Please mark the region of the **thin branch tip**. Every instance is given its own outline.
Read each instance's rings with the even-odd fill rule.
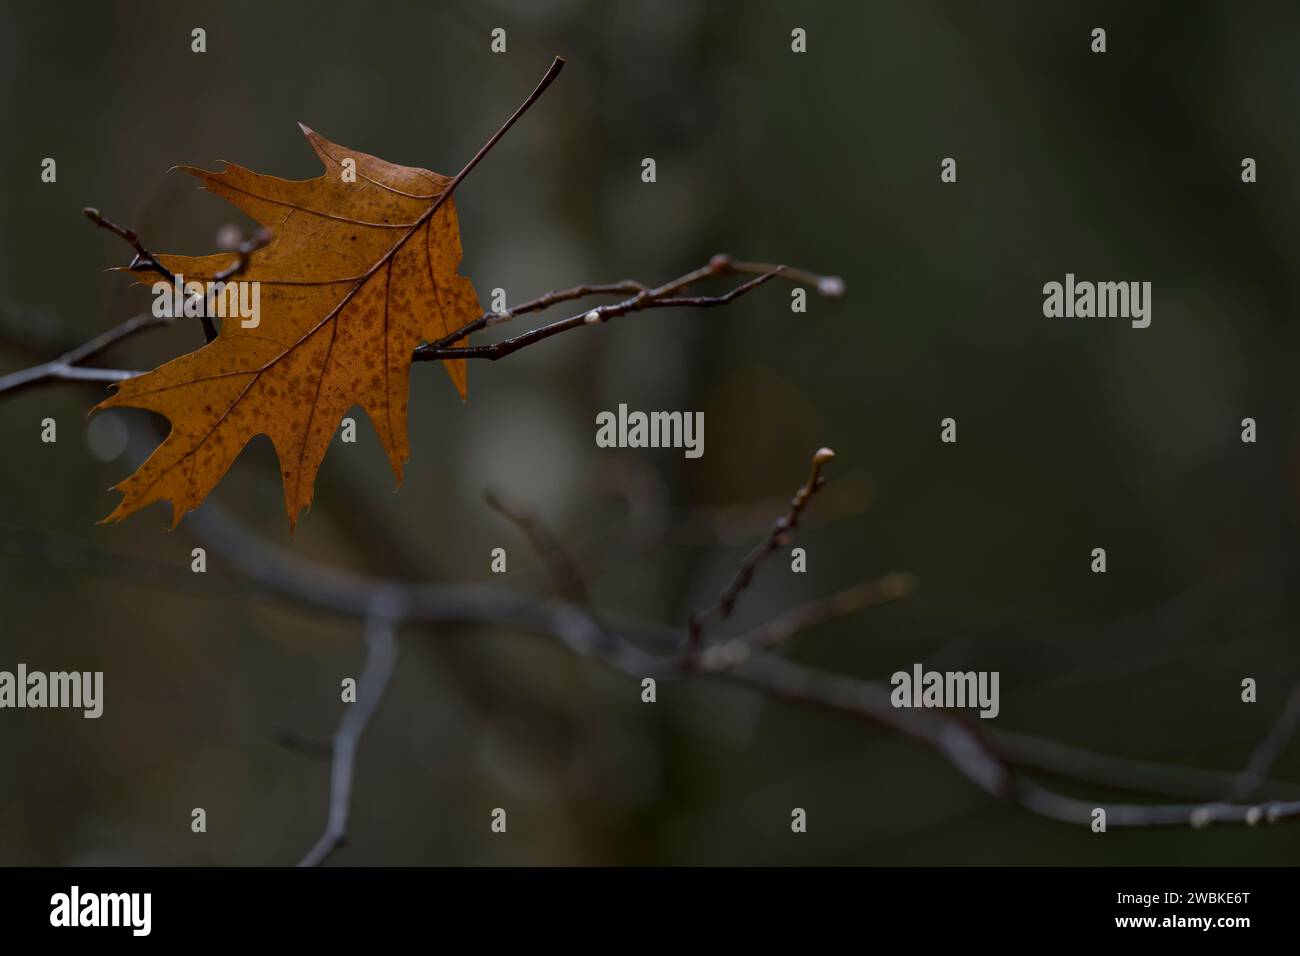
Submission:
[[[825,276],[820,278],[816,285],[819,293],[826,298],[837,299],[842,297],[845,293],[846,289],[844,281],[841,277],[835,276]]]
[[[820,473],[823,466],[834,457],[834,452],[825,446],[813,454],[809,478],[795,493],[786,512],[774,521],[765,539],[749,553],[713,606],[691,613],[688,619],[684,666],[709,669],[710,665],[702,655],[704,633],[708,624],[721,623],[729,618],[744,592],[751,586],[759,566],[777,549],[787,547],[809,500],[826,482]],[[761,645],[782,640],[798,628],[789,628],[780,632],[780,636],[768,636],[757,640]],[[870,587],[871,594],[880,595],[876,585]],[[727,647],[735,648],[736,642],[730,642]],[[854,598],[854,607],[858,606],[858,598]],[[770,278],[770,273],[762,278]]]

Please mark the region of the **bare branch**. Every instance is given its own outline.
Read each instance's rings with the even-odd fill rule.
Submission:
[[[1235,784],[1238,775],[1232,772],[1169,765],[1098,753],[1033,735],[994,727],[985,733],[1004,760],[1019,767],[1041,771],[1083,783],[1097,784],[1110,788],[1204,801],[1216,801]],[[1261,791],[1267,790],[1270,798],[1300,799],[1300,786],[1269,780],[1262,782]],[[1235,799],[1249,799],[1244,795]]]
[[[356,685],[356,702],[348,705],[332,741],[331,784],[327,824],[323,835],[297,865],[307,867],[319,865],[346,841],[356,753],[360,739],[387,689],[395,664],[397,652],[396,634],[402,615],[400,597],[392,591],[381,590],[375,595],[365,629],[366,657],[361,676]]]
[[[66,381],[88,383],[117,383],[141,373],[136,371],[79,367],[85,362],[96,357],[118,343],[146,330],[172,324],[176,317],[142,313],[66,352],[57,359],[0,377],[0,395],[19,391],[32,386],[51,381]],[[155,270],[175,282],[174,276],[143,246],[135,232],[117,225],[103,217],[98,210],[87,207],[83,211],[91,221],[121,237],[138,251],[130,268]],[[240,244],[236,249],[237,259],[232,265],[215,276],[215,281],[225,281],[243,272],[247,267],[250,254],[268,244],[272,236],[265,230],[259,230],[254,236]],[[205,336],[211,325],[211,308],[205,310],[204,322]],[[208,341],[215,339],[216,331],[214,327]]]
[[[713,607],[691,614],[688,626],[687,652],[692,655],[699,652],[704,629],[708,624],[724,621],[730,616],[740,596],[750,584],[758,567],[767,556],[788,542],[788,533],[798,526],[800,516],[809,499],[821,488],[825,480],[821,475],[821,468],[835,457],[830,448],[821,448],[813,455],[809,478],[798,490],[792,499],[787,513],[776,520],[764,541],[743,561],[739,570]]]
[[[553,290],[534,299],[500,312],[485,313],[481,318],[432,344],[437,347],[450,345],[459,339],[474,332],[510,321],[519,316],[547,309],[562,302],[603,294],[635,294],[649,288],[642,283],[632,280],[624,280],[620,282],[591,285],[581,285],[562,290]]]
[[[516,525],[526,537],[546,565],[558,594],[567,599],[589,607],[591,602],[581,574],[576,565],[554,536],[532,515],[504,504],[494,494],[488,493],[484,495],[487,505]]]
[[[749,271],[753,264],[734,262],[729,256],[718,255],[705,267],[689,272],[653,290],[633,280],[599,285],[585,285],[547,293],[502,314],[488,313],[434,343],[419,346],[413,353],[413,361],[471,358],[495,360],[563,332],[601,323],[620,316],[655,308],[686,307],[708,308],[725,305],[763,284],[774,276],[802,277],[819,285],[843,289],[841,280],[777,266],[722,295],[686,297],[669,295],[710,276]],[[175,317],[141,314],[130,319],[53,360],[0,377],[0,395],[44,383],[63,381],[99,383],[119,382],[138,375],[139,371],[120,369],[79,369],[80,364],[142,331],[172,323]],[[633,292],[632,298],[590,310],[492,345],[459,347],[452,345],[470,334],[521,315],[545,309],[558,303],[592,295]],[[96,223],[129,241],[139,251],[130,268],[147,268],[171,276],[144,247],[135,233],[103,218],[96,209],[86,213]],[[239,246],[237,261],[213,279],[223,281],[245,271],[249,254],[267,243],[270,235],[263,230]],[[211,320],[205,317],[205,331]]]
[[[878,580],[847,589],[829,597],[804,604],[785,612],[746,635],[702,650],[696,666],[703,671],[716,671],[737,666],[756,654],[771,650],[802,632],[823,623],[854,614],[879,605],[908,597],[914,588],[914,581],[909,575],[891,574]]]
[[[1245,804],[1222,802],[1191,804],[1133,804],[1079,800],[1046,787],[1016,772],[1009,759],[965,723],[944,712],[893,708],[888,685],[826,673],[768,656],[729,669],[713,672],[713,676],[750,686],[784,701],[808,705],[860,718],[913,739],[936,751],[969,782],[990,795],[1012,803],[1036,815],[1075,825],[1091,825],[1094,808],[1105,808],[1107,826],[1132,827],[1187,826],[1198,828],[1214,823],[1255,825],[1300,817],[1300,800]]]
[[[1063,778],[1115,787],[1189,796],[1220,790],[1232,775],[1116,758],[1017,732],[994,730],[981,735],[947,712],[893,708],[888,685],[819,671],[777,657],[752,655],[740,664],[696,674],[744,685],[779,700],[869,722],[932,748],[981,790],[1042,817],[1087,826],[1094,806],[1105,807],[1111,826],[1203,825],[1212,822],[1256,824],[1300,817],[1300,801],[1271,799],[1254,805],[1216,802],[1164,805],[1121,804],[1077,800],[1041,786],[1015,770],[1019,767],[1043,769]],[[542,604],[505,589],[479,585],[426,585],[370,578],[318,565],[270,545],[241,528],[212,501],[192,514],[188,527],[212,550],[228,558],[247,586],[315,609],[365,618],[372,613],[375,593],[392,593],[401,603],[403,621],[439,625],[500,625],[546,637],[631,677],[685,678],[691,674],[675,651],[658,655],[641,649],[627,628],[612,628],[594,620],[590,611],[558,600]],[[103,573],[138,576],[121,557],[91,546],[46,534],[28,532],[0,538],[13,551],[33,551],[55,561],[67,558],[78,566],[96,565]],[[1269,780],[1263,784],[1271,793],[1294,794],[1296,788]],[[681,631],[665,638],[665,646],[680,646]],[[746,641],[761,644],[762,627]],[[52,542],[37,549],[33,537]]]
[[[1256,824],[1300,817],[1296,790],[1265,779],[1300,725],[1300,684],[1293,690],[1279,718],[1238,775],[1175,767],[1102,755],[1016,732],[991,730],[952,711],[895,708],[887,684],[810,669],[769,652],[812,627],[906,596],[912,589],[910,577],[892,575],[792,609],[734,639],[703,648],[705,629],[728,619],[765,559],[787,543],[811,497],[825,484],[820,470],[834,455],[824,447],[813,456],[810,474],[761,543],[747,556],[714,605],[691,615],[684,632],[616,624],[594,607],[581,574],[559,541],[534,518],[488,497],[489,504],[520,527],[553,575],[559,597],[538,600],[500,587],[432,585],[370,578],[325,567],[272,547],[244,530],[209,501],[186,526],[219,553],[225,554],[244,585],[324,611],[363,618],[366,654],[354,704],[348,706],[327,748],[331,763],[329,810],[324,832],[300,863],[306,867],[321,863],[346,841],[358,744],[387,690],[395,665],[401,623],[503,625],[542,635],[631,677],[704,678],[732,682],[776,699],[859,719],[927,746],[980,791],[1039,816],[1076,825],[1089,825],[1095,807],[1105,808],[1109,826],[1136,827]],[[651,309],[723,306],[779,276],[835,299],[844,293],[840,278],[718,254],[706,265],[653,288],[632,280],[554,290],[502,313],[488,313],[412,353],[412,361],[473,358],[493,361],[565,332]],[[0,396],[49,381],[114,382],[138,373],[87,367],[83,364],[145,329],[171,324],[173,318],[138,315],[49,362],[0,378]],[[615,294],[625,297],[486,346],[458,345],[472,334],[567,301]],[[1198,802],[1142,804],[1084,800],[1050,789],[1025,771],[1042,771],[1078,782],[1157,793]],[[414,227],[422,225],[545,90],[564,65],[558,57],[535,90],[451,181]],[[93,223],[126,241],[136,253],[128,268],[175,278],[134,233],[89,208],[83,211]],[[239,246],[237,259],[214,278],[224,280],[244,272],[250,254],[270,240],[263,232]],[[726,275],[754,276],[721,295],[688,295],[699,282]],[[48,549],[52,557],[96,561],[96,547]],[[1288,797],[1251,802],[1265,788]],[[218,334],[209,317],[202,322],[208,342]],[[310,753],[304,738],[288,735],[286,742]],[[1202,794],[1226,792],[1228,799],[1201,800]]]
[[[81,212],[95,225],[118,236],[135,250],[136,256],[126,268],[132,271],[151,271],[157,273],[174,282],[176,277],[158,260],[154,254],[144,247],[139,237],[133,229],[120,226],[104,217],[98,209],[93,207],[84,207]]]
[[[796,283],[812,286],[824,297],[834,299],[842,297],[845,291],[845,281],[838,276],[822,275],[799,269],[787,268],[784,273],[785,277]],[[725,260],[725,271],[740,273],[762,274],[772,271],[776,268],[773,264],[758,262],[748,262],[732,260],[729,256],[715,257],[715,263],[719,257]]]
[[[544,93],[551,84],[558,77],[565,64],[565,60],[557,55],[535,88],[514,112],[450,181],[429,210],[422,214],[409,234],[413,234],[416,229],[431,217],[452,194],[461,181],[466,177],[512,127],[532,106]]]
[[[490,345],[457,347],[443,344],[458,341],[477,323],[472,323],[434,343],[416,347],[412,361],[424,361],[463,358],[474,358],[494,361],[561,333],[584,327],[602,324],[620,316],[653,308],[682,307],[714,307],[724,305],[760,286],[779,273],[781,268],[757,277],[722,295],[666,298],[663,291],[674,283],[652,290],[644,290],[632,297],[613,304],[597,307]]]
[[[119,382],[139,374],[139,372],[115,369],[85,368],[69,365],[59,359],[0,377],[0,394],[13,393],[43,383],[57,381],[106,384]]]
[[[116,235],[131,246],[135,252],[135,256],[126,268],[131,271],[149,271],[157,273],[172,283],[176,283],[176,276],[150,251],[145,247],[135,231],[129,228],[120,226],[104,217],[98,209],[93,207],[83,207],[82,212],[95,225]],[[217,330],[209,313],[206,309],[200,317],[205,338],[208,343],[214,341],[217,336]]]
[[[472,333],[510,321],[519,316],[546,309],[556,304],[594,295],[623,293],[633,295],[636,306],[618,314],[650,308],[685,305],[704,306],[723,304],[718,296],[686,301],[667,298],[709,277],[746,273],[779,276],[800,284],[811,285],[827,298],[839,298],[844,292],[843,280],[835,276],[823,276],[806,270],[765,263],[740,262],[725,254],[717,254],[704,266],[690,271],[656,288],[632,280],[596,285],[582,285],[559,291],[552,291],[500,313],[486,313],[478,319],[433,342],[415,349],[415,361],[445,358],[432,352],[449,348]],[[609,316],[610,309],[629,306],[629,301],[602,309],[593,309],[581,314],[582,323],[578,323],[579,315],[565,321],[574,324],[558,331],[598,322],[603,319],[588,320],[592,313]],[[728,295],[728,301],[752,287],[743,286]]]
[[[1300,723],[1300,683],[1296,683],[1292,689],[1284,705],[1282,712],[1266,736],[1254,750],[1230,791],[1229,798],[1236,800],[1248,800],[1256,794],[1264,778],[1293,738]]]

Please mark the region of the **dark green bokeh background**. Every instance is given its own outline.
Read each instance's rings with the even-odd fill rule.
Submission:
[[[168,167],[228,160],[292,179],[320,171],[295,122],[385,159],[455,173],[560,54],[569,60],[561,79],[458,191],[466,272],[484,299],[499,285],[513,302],[577,282],[671,278],[720,251],[843,275],[849,294],[792,316],[786,287],[774,283],[723,310],[646,313],[470,368],[470,402],[462,406],[440,369],[417,365],[411,391],[411,461],[400,493],[363,415],[357,445],[335,445],[323,464],[313,511],[288,538],[273,453],[263,438],[247,450],[213,496],[278,547],[340,568],[428,581],[487,580],[490,549],[507,547],[513,583],[528,587],[537,564],[518,532],[481,503],[490,488],[577,543],[626,515],[610,483],[632,477],[693,533],[592,571],[595,597],[617,613],[675,625],[714,595],[764,521],[710,540],[701,508],[767,518],[802,479],[813,448],[835,447],[832,484],[810,513],[807,575],[774,560],[724,633],[735,633],[784,607],[891,570],[914,572],[922,585],[914,601],[807,633],[787,653],[844,673],[881,678],[914,662],[1002,670],[1002,726],[1117,755],[1234,771],[1273,722],[1300,670],[1297,531],[1297,334],[1300,11],[1285,3],[582,3],[556,3],[8,5],[0,14],[0,94],[6,119],[0,199],[0,372],[25,367],[149,307],[148,292],[103,269],[127,261],[126,247],[79,216],[85,204],[136,227],[156,250],[200,255],[239,213]],[[351,841],[334,863],[1291,863],[1300,851],[1297,827],[1091,833],[1037,820],[983,797],[931,754],[867,726],[710,684],[663,685],[655,707],[640,704],[636,683],[525,634],[407,628],[397,677],[361,748]],[[338,682],[360,668],[357,625],[241,594],[219,560],[204,578],[187,575],[193,539],[159,506],[116,526],[97,527],[130,463],[91,455],[84,416],[102,389],[60,384],[0,401],[0,524],[76,538],[144,560],[107,574],[16,553],[0,555],[0,667],[105,670],[106,714],[0,711],[0,863],[282,864],[298,859],[325,823],[328,767],[276,743],[282,731],[328,736],[339,715]],[[706,411],[706,456],[595,448],[594,414],[618,406]],[[1153,324],[1043,318],[1041,285],[1064,276],[1153,282]],[[105,365],[145,369],[199,345],[199,330],[187,324],[137,339],[105,357]],[[1300,782],[1300,748],[1290,748],[1274,776]],[[488,813],[508,808],[509,835],[490,835]],[[792,806],[808,809],[809,834],[789,833]],[[1106,55],[1087,52],[1093,26],[1109,30]],[[959,420],[957,446],[938,442],[944,416]],[[1108,574],[1088,573],[1090,550],[1108,549]],[[1260,422],[1257,445],[1238,441],[1243,416]],[[939,161],[957,158],[959,183],[940,184]],[[1258,704],[1238,701],[1244,676],[1259,680]],[[791,27],[808,30],[808,54],[790,53]],[[1240,182],[1241,157],[1259,161],[1259,183]],[[489,32],[508,30],[508,54],[489,53]],[[189,832],[194,806],[208,810],[208,834]],[[58,419],[58,444],[38,440],[45,416]],[[639,181],[643,156],[657,158],[658,183]],[[193,27],[206,28],[208,53],[189,52]],[[39,182],[45,156],[57,158],[57,184]],[[1070,789],[1098,802],[1133,794]]]

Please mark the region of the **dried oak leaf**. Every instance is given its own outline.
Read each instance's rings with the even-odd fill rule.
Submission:
[[[412,350],[421,343],[444,337],[483,314],[472,282],[456,273],[462,254],[453,198],[437,203],[452,178],[418,168],[401,166],[335,144],[301,126],[327,171],[316,179],[290,182],[227,163],[220,173],[182,167],[274,233],[271,243],[251,257],[239,280],[260,282],[260,324],[245,329],[237,316],[225,320],[217,338],[204,347],[125,382],[94,410],[130,405],[160,413],[172,423],[167,438],[133,475],[114,487],[124,498],[104,521],[116,521],[156,501],[171,500],[174,528],[184,513],[200,505],[253,436],[268,434],[278,456],[291,532],[302,510],[311,504],[316,473],[344,412],[359,404],[370,418],[401,485],[403,462],[408,458],[407,411]],[[229,253],[197,257],[158,255],[159,262],[186,281],[209,281],[237,260]],[[466,394],[466,362],[462,359],[444,363],[463,400]],[[355,181],[345,181],[343,162],[355,162]]]

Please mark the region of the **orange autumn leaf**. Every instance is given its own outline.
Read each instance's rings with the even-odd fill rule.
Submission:
[[[94,410],[127,406],[157,411],[172,422],[169,435],[135,473],[115,487],[124,497],[105,521],[116,521],[160,499],[172,502],[173,524],[203,501],[253,436],[268,434],[278,456],[290,529],[311,503],[316,474],[344,412],[359,404],[371,419],[400,485],[403,463],[408,459],[407,408],[413,348],[452,333],[483,314],[474,287],[456,272],[462,256],[453,198],[438,199],[453,179],[419,168],[401,166],[337,145],[304,126],[303,131],[326,168],[322,177],[303,181],[283,180],[229,164],[219,173],[183,168],[274,233],[271,243],[251,256],[238,281],[260,283],[260,321],[248,329],[237,315],[224,320],[218,337],[202,348],[125,382]],[[196,257],[157,255],[159,263],[185,281],[208,282],[238,261],[229,253]],[[465,359],[444,362],[463,400],[466,394]]]

